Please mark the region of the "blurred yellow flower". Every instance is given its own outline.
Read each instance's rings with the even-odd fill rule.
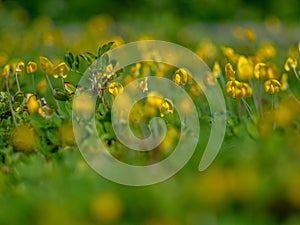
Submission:
[[[265,81],[264,85],[264,89],[266,93],[271,94],[275,94],[279,92],[281,88],[281,85],[279,81],[275,79],[272,79]]]
[[[109,224],[116,222],[121,217],[123,210],[123,204],[121,200],[117,194],[113,192],[103,192],[105,193],[101,193],[94,197],[91,202],[90,207],[91,214],[93,218],[102,224],[102,223]]]
[[[264,79],[266,77],[267,73],[267,67],[265,63],[257,63],[254,68],[254,77],[257,79]]]
[[[276,65],[272,63],[268,63],[267,66],[267,71],[265,79],[277,79],[279,76],[279,71]]]
[[[298,43],[298,50],[300,53],[300,40]]]
[[[108,85],[108,90],[111,95],[115,97],[120,93],[123,92],[123,88],[122,84],[121,84],[117,82],[113,82]]]
[[[257,56],[258,61],[263,61],[270,58],[274,57],[276,54],[276,49],[273,44],[269,42],[264,42],[266,43],[262,43],[259,47],[255,54],[256,58]]]
[[[174,110],[174,106],[171,100],[166,98],[165,97],[162,101],[160,109],[160,113],[161,117],[163,117],[168,114],[170,113],[173,114]]]
[[[21,61],[17,63],[16,68],[16,72],[20,73],[24,71],[25,64],[23,64],[25,63]]]
[[[210,86],[215,85],[217,83],[217,79],[216,78],[213,74],[212,72],[208,71],[206,71],[203,76],[203,81],[205,85]]]
[[[232,63],[227,63],[225,66],[225,68],[226,80],[231,81],[235,80],[234,73],[235,75],[235,73],[231,64]]]
[[[34,151],[37,147],[38,143],[38,137],[37,135],[30,125],[26,124],[22,124],[18,126],[13,129],[11,139],[13,146],[16,151],[25,152],[29,153],[30,152]]]
[[[41,66],[42,71],[47,74],[49,75],[52,74],[53,65],[51,61],[48,58],[41,56],[39,58]]]
[[[297,67],[297,63],[298,63],[296,59],[291,57],[288,57],[285,63],[284,68],[286,71],[290,71],[291,69],[295,69]]]
[[[253,66],[245,56],[241,56],[238,58],[237,71],[237,75],[240,80],[247,80],[251,78],[253,74]]]
[[[37,71],[37,64],[34,62],[33,61],[29,61],[26,68],[28,74],[31,74]]]
[[[26,98],[27,96],[27,108],[29,113],[32,114],[39,111],[40,105],[36,95],[32,94],[27,94]]]
[[[213,65],[212,72],[215,77],[219,77],[220,76],[222,71],[221,70],[220,63],[219,65],[218,61],[215,61]]]
[[[288,84],[287,79],[288,81],[288,75],[285,73],[284,73],[281,78],[281,90],[283,91],[288,89]]]
[[[159,93],[152,91],[147,95],[146,101],[146,105],[147,103],[148,105],[153,107],[160,108],[161,105],[163,100],[162,96]]]
[[[63,62],[61,63],[54,68],[52,72],[53,77],[56,78],[61,77],[65,79],[70,71],[70,68],[65,64],[67,63]]]
[[[8,64],[3,67],[5,68],[3,68],[1,73],[2,77],[6,79],[9,75],[10,71],[10,65]]]
[[[188,80],[188,76],[189,76],[187,71],[185,69],[181,68],[177,70],[176,70],[173,77],[173,81],[177,84],[180,85],[184,85],[186,84]]]
[[[40,94],[44,94],[47,84],[46,79],[44,78],[40,80],[37,86],[37,90]]]
[[[254,41],[256,37],[255,33],[254,32],[251,28],[246,28],[244,32],[245,32],[245,37],[250,41]]]
[[[230,58],[235,55],[235,53],[233,49],[229,47],[223,47],[222,45],[221,49],[225,57],[226,56],[228,58]]]

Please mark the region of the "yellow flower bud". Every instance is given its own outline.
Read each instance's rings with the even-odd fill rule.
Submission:
[[[29,113],[32,114],[39,111],[40,105],[38,101],[37,96],[33,94],[27,94],[27,108]]]
[[[32,74],[32,73],[36,72],[37,68],[37,64],[35,62],[29,61],[27,65],[26,70],[28,74]]]
[[[174,106],[171,100],[166,98],[165,97],[162,101],[160,110],[161,114],[160,112],[161,117],[164,117],[165,115],[170,113],[173,114],[174,110]]]
[[[2,70],[2,75],[1,73],[2,77],[4,77],[6,80],[8,78],[10,71],[10,66],[8,63],[7,66],[6,64]]]
[[[245,37],[250,41],[254,41],[256,37],[256,36],[253,30],[249,28],[246,28],[244,32],[245,32]]]
[[[187,71],[181,68],[177,70],[176,71],[173,77],[173,80],[176,84],[181,85],[185,85],[187,83],[188,79],[188,75]]]
[[[251,78],[253,74],[253,66],[245,56],[241,56],[238,58],[237,71],[237,75],[240,80],[247,80]]]
[[[225,67],[226,80],[233,81],[235,79],[234,75],[235,73],[231,64],[229,63],[228,62],[225,66]]]
[[[221,68],[218,62],[219,61],[215,61],[213,67],[212,72],[215,77],[219,77],[221,74]]]
[[[20,72],[19,73],[23,72],[25,64],[24,66],[24,62],[21,61],[17,63],[16,68],[16,72]]]
[[[271,80],[267,80],[264,84],[264,89],[266,93],[270,94],[274,94],[279,92],[281,88],[281,86],[280,82],[275,79],[269,79]]]
[[[288,81],[287,83],[288,77],[289,76],[285,73],[284,73],[281,78],[281,89],[282,91],[287,90],[288,86]]]
[[[63,62],[61,63],[54,68],[52,72],[54,78],[56,78],[61,77],[65,79],[67,76],[70,70],[70,68],[65,64],[67,63]]]
[[[257,79],[262,79],[266,77],[267,71],[267,67],[265,63],[257,63],[254,68],[254,77]]]
[[[290,71],[292,69],[297,67],[297,60],[295,58],[289,57],[288,57],[285,63],[284,68],[286,71]]]
[[[123,91],[123,87],[120,83],[116,82],[113,82],[108,85],[108,89],[109,93],[115,97],[120,93]]]
[[[225,56],[229,58],[233,56],[234,56],[235,53],[233,49],[229,47],[221,47],[221,49],[224,55]]]
[[[42,71],[49,75],[50,74],[52,74],[53,65],[51,61],[48,58],[41,56],[39,58],[41,66]]]

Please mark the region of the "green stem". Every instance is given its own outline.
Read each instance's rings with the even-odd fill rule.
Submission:
[[[15,125],[16,126],[17,126],[17,122],[15,117],[12,103],[12,97],[10,93],[8,80],[9,74],[9,72],[6,76],[5,83],[8,94],[9,103],[10,109],[12,115],[13,121]]]
[[[20,86],[18,79],[18,73],[16,70],[15,77],[16,81],[18,90],[20,92],[21,91]]]
[[[32,83],[33,93],[36,94],[35,83],[34,75],[32,72]]]
[[[45,74],[46,78],[51,90],[53,97],[54,95],[54,89],[51,82],[49,77],[48,74]],[[56,103],[58,111],[61,112],[61,109],[57,100],[55,99],[54,99]]]

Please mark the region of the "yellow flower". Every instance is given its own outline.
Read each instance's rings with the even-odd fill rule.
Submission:
[[[265,63],[257,63],[254,68],[254,77],[257,79],[262,79],[266,77],[267,71],[267,67]]]
[[[267,71],[265,79],[277,79],[279,75],[279,72],[277,66],[275,64],[269,63],[267,66]]]
[[[52,72],[54,78],[56,78],[61,77],[65,79],[67,76],[70,70],[70,68],[65,64],[67,63],[63,62],[61,63],[54,68]]]
[[[41,68],[43,71],[44,72],[49,75],[50,74],[52,74],[53,65],[51,61],[48,58],[41,56],[39,58],[41,66]]]
[[[247,80],[251,78],[253,74],[253,66],[245,56],[240,56],[238,60],[237,69],[237,74],[239,79],[242,80]]]
[[[246,28],[244,32],[245,32],[245,34],[246,38],[250,41],[254,41],[256,37],[256,36],[252,29],[248,28]]]
[[[36,72],[37,68],[37,64],[35,62],[29,61],[26,68],[28,74],[32,74],[32,73]]]
[[[10,66],[8,63],[7,66],[6,64],[2,70],[2,75],[1,73],[2,77],[4,77],[6,80],[8,78],[10,71]]]
[[[120,93],[123,91],[123,87],[120,83],[116,82],[113,82],[108,85],[108,89],[109,93],[115,97]]]
[[[226,80],[233,81],[235,79],[234,75],[235,73],[231,64],[229,63],[228,62],[225,66],[225,67]]]
[[[229,58],[230,58],[235,55],[235,53],[233,49],[229,47],[221,47],[221,49],[224,55],[225,56]]]
[[[300,53],[300,40],[298,43],[298,50]]]
[[[46,79],[44,78],[40,80],[37,86],[37,90],[40,94],[44,94],[47,84]]]
[[[40,105],[38,101],[37,96],[33,94],[28,94],[27,97],[27,108],[29,113],[32,114],[39,111]]]
[[[19,73],[23,72],[25,64],[24,66],[24,62],[21,61],[17,63],[16,68],[16,72],[20,72]]]
[[[287,83],[288,77],[289,76],[285,73],[284,73],[281,78],[281,89],[282,91],[287,90],[288,86],[288,81]]]
[[[255,54],[258,59],[258,61],[263,61],[263,60],[271,58],[275,56],[276,54],[276,50],[272,43],[266,42],[262,44],[258,49]]]
[[[219,77],[221,74],[221,68],[218,62],[219,61],[215,61],[213,67],[212,72],[215,77]]]
[[[290,71],[292,69],[297,67],[297,60],[295,58],[289,57],[288,57],[285,63],[284,68],[286,71]]]
[[[161,117],[163,117],[168,114],[170,113],[173,114],[174,110],[174,106],[171,100],[170,99],[164,98],[162,101],[160,110],[161,114]]]
[[[107,224],[115,223],[121,216],[123,211],[123,204],[121,200],[117,194],[113,192],[105,192],[97,195],[92,201],[90,207],[92,217],[96,220],[102,224],[104,223]]]
[[[248,84],[244,82],[234,81],[229,81],[226,83],[225,90],[225,94],[229,96],[238,99],[246,97],[248,97],[252,96],[252,89]]]
[[[176,70],[173,77],[173,80],[176,84],[181,85],[185,85],[187,83],[188,79],[188,74],[186,70],[182,68],[181,68],[177,70]]]
[[[213,74],[212,72],[208,71],[206,71],[203,77],[203,81],[205,85],[210,86],[215,85],[217,83],[217,79],[216,78]]]
[[[264,89],[266,93],[270,94],[274,94],[279,92],[281,88],[281,86],[280,82],[275,79],[269,79],[271,80],[267,80],[264,84]]]
[[[30,152],[34,151],[38,145],[38,137],[34,130],[29,126],[31,125],[23,124],[22,125],[15,127],[12,133],[11,141],[13,146],[16,151],[25,152],[29,153]]]

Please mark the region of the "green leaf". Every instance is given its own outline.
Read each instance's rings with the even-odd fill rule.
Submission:
[[[54,113],[53,114],[51,118],[51,122],[55,127],[59,127],[60,126],[62,121],[60,117],[59,118],[58,114]]]
[[[110,41],[112,42],[109,42],[99,47],[97,53],[97,58],[101,57],[101,56],[109,50],[111,50],[109,49],[113,46],[114,42],[115,41]]]
[[[69,67],[72,68],[74,62],[74,58],[73,54],[69,51],[65,54],[64,59],[64,60]]]
[[[39,129],[43,129],[46,128],[47,123],[45,118],[44,118],[38,113],[34,113],[30,115],[30,120],[33,127],[39,130]]]
[[[83,54],[78,55],[89,65],[93,63],[92,62],[91,58]]]
[[[79,60],[79,56],[77,54],[75,57],[74,63],[75,69],[79,69],[80,64]]]
[[[59,141],[58,136],[55,130],[50,130],[50,129],[46,131],[47,138],[54,144],[57,145],[59,144]]]

